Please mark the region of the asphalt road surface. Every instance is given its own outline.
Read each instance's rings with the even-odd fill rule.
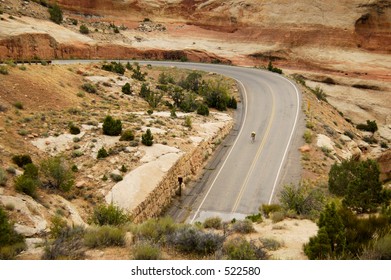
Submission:
[[[296,131],[297,125],[300,118],[300,107],[301,101],[299,92],[292,82],[280,75],[258,69],[209,64],[170,62],[159,62],[145,61],[140,63],[147,64],[178,67],[217,73],[234,78],[238,83],[242,93],[242,102],[238,104],[237,122],[232,132],[223,143],[208,165],[206,171],[195,185],[187,190],[181,198],[174,203],[168,214],[187,222],[202,221],[206,218],[214,216],[219,216],[226,220],[234,218],[240,219],[252,213],[257,213],[260,205],[271,203],[276,195],[276,190],[281,185],[282,179],[291,168],[296,174],[300,169],[292,168],[300,162],[290,162],[291,166],[287,167],[288,157]],[[253,144],[250,137],[253,130],[257,133]],[[69,61],[55,61],[52,63],[69,63]],[[72,61],[76,63],[90,62],[92,61]]]

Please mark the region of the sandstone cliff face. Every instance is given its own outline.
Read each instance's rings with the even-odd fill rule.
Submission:
[[[88,13],[105,15],[111,14],[132,20],[140,20],[145,17],[164,19],[171,21],[183,22],[222,32],[236,32],[238,37],[263,42],[278,43],[289,46],[314,45],[327,45],[339,47],[357,47],[380,52],[391,52],[391,3],[387,0],[366,1],[362,0],[343,0],[337,1],[305,0],[296,1],[284,0],[232,0],[228,1],[220,0],[150,0],[146,1],[132,0],[123,1],[117,0],[106,0],[100,1],[84,0],[80,1],[72,0],[59,0],[58,3],[67,9]]]

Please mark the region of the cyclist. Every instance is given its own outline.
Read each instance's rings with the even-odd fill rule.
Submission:
[[[255,140],[256,133],[253,131],[251,134],[251,141],[254,142]]]

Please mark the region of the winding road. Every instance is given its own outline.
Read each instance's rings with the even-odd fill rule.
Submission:
[[[139,63],[161,66],[184,68],[218,73],[235,79],[240,86],[242,94],[242,100],[239,104],[237,122],[233,131],[223,144],[223,151],[212,160],[208,168],[210,172],[199,181],[193,191],[186,194],[176,212],[183,212],[188,222],[200,221],[213,216],[219,216],[226,220],[234,218],[244,218],[247,214],[257,213],[260,205],[272,203],[283,178],[289,171],[291,178],[297,176],[301,169],[296,167],[301,163],[292,161],[288,166],[288,159],[300,115],[301,100],[299,91],[292,82],[280,75],[258,69],[209,64],[170,62],[143,61]],[[250,137],[252,131],[256,131],[256,138],[253,144]],[[70,61],[54,61],[53,63],[62,64]],[[75,63],[91,62],[92,61],[79,61]]]

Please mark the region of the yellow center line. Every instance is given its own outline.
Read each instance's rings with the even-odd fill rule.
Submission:
[[[270,87],[269,88],[272,94],[272,110],[271,115],[266,131],[264,135],[261,143],[254,158],[250,168],[247,174],[244,182],[241,187],[239,194],[233,207],[231,213],[232,213],[236,212],[245,190],[247,187],[248,182],[251,175],[254,170],[256,164],[265,144],[267,139],[271,128],[275,113],[275,98],[273,93]]]

